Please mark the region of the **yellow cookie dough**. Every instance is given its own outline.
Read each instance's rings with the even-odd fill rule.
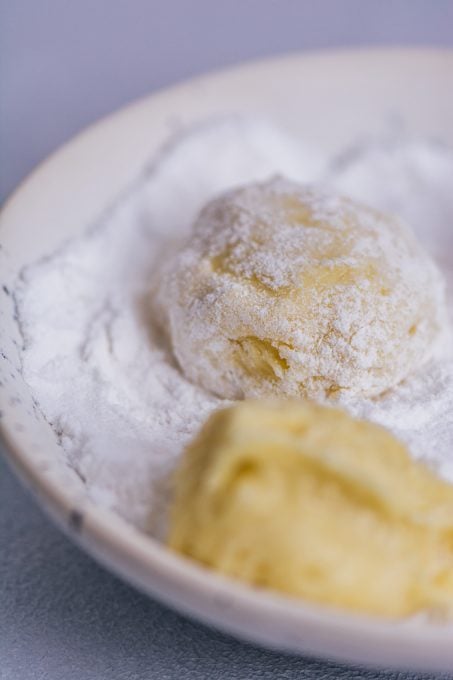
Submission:
[[[410,458],[404,446],[385,430],[367,422],[356,420],[339,410],[291,400],[283,403],[247,401],[213,414],[188,449],[177,474],[175,498],[168,542],[172,548],[228,575],[320,603],[387,617],[402,617],[425,609],[450,615],[453,603],[453,487]]]
[[[158,287],[157,305],[179,364],[190,380],[225,398],[285,395],[325,398],[343,393],[376,396],[399,382],[429,358],[446,318],[443,283],[439,272],[407,227],[396,219],[316,187],[304,186],[279,178],[260,184],[254,184],[229,192],[208,204],[197,219],[190,241],[165,268]]]

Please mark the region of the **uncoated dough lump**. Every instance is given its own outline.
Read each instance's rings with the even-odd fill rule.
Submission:
[[[439,616],[451,616],[453,609],[453,487],[435,476],[428,468],[412,460],[403,445],[381,427],[354,419],[342,411],[298,400],[246,401],[213,413],[186,451],[175,479],[175,499],[167,543],[174,549],[228,575],[317,602],[388,617],[406,616],[426,609]]]
[[[345,392],[365,396],[378,395],[401,381],[431,356],[435,342],[446,323],[444,285],[439,271],[408,228],[397,219],[315,186],[302,186],[280,177],[263,183],[253,184],[229,192],[207,204],[197,219],[190,241],[166,266],[161,276],[156,299],[176,357],[188,379],[225,398],[240,398],[282,394],[324,399]]]

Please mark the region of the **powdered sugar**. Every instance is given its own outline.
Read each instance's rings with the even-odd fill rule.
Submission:
[[[319,399],[348,393],[373,397],[398,384],[432,357],[437,340],[447,325],[443,282],[436,267],[404,223],[316,185],[301,185],[277,176],[265,182],[255,183],[228,192],[210,202],[199,215],[189,242],[166,263],[158,287],[157,301],[169,340],[185,376],[219,396],[233,398],[283,395]]]
[[[441,257],[447,252],[453,250],[453,204],[451,195],[453,184],[453,171],[451,151],[438,142],[425,143],[408,138],[405,134],[393,129],[381,139],[371,139],[364,143],[359,143],[335,159],[327,175],[337,189],[374,207],[400,216],[410,225],[429,251]]]
[[[184,445],[212,409],[223,402],[185,380],[151,320],[147,300],[154,269],[180,239],[185,237],[197,212],[215,193],[248,181],[264,179],[277,172],[305,182],[325,177],[343,188],[351,176],[353,166],[335,163],[328,172],[326,160],[262,122],[232,118],[210,122],[171,141],[138,181],[102,221],[60,251],[24,271],[16,295],[26,346],[23,363],[24,374],[44,413],[61,438],[62,453],[86,483],[87,492],[100,504],[112,508],[137,526],[161,536],[168,496],[168,478]],[[413,157],[419,180],[416,193],[408,180],[408,166],[394,150],[394,145],[384,146],[375,143],[370,151],[363,148],[360,157],[354,158],[354,193],[379,207],[388,208],[387,172],[392,167],[396,211],[413,217],[414,226],[429,245],[448,241],[453,230],[453,156],[426,143],[408,141],[402,147],[404,158]],[[387,425],[410,444],[411,451],[438,466],[441,473],[453,478],[453,361],[444,356],[381,400],[348,400],[345,404],[351,411]],[[444,258],[443,268],[453,286],[452,263]],[[376,152],[386,158],[387,165],[375,162]],[[409,207],[415,199],[422,208],[415,210]],[[385,176],[379,180],[380,167],[386,167]],[[440,219],[437,195],[443,206]]]

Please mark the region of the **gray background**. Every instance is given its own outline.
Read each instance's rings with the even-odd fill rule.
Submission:
[[[453,1],[445,0],[167,0],[0,0],[0,201],[46,155],[88,123],[127,102],[157,88],[201,72],[248,59],[287,51],[337,46],[382,44],[453,45]],[[1,680],[56,679],[187,679],[337,679],[381,678],[405,680],[416,676],[388,672],[376,673],[268,652],[243,644],[180,617],[118,581],[67,541],[46,519],[17,483],[0,457],[0,676]]]

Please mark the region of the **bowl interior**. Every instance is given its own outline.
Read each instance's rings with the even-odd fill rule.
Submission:
[[[97,558],[132,582],[181,609],[248,638],[292,651],[309,651],[359,661],[445,668],[453,663],[449,633],[432,626],[421,635],[416,626],[398,626],[325,611],[270,594],[263,594],[209,573],[174,556],[112,514],[97,507],[86,498],[83,482],[68,464],[52,428],[41,413],[21,375],[21,355],[25,340],[17,321],[14,292],[22,268],[40,259],[86,228],[117,198],[174,130],[224,113],[263,114],[280,126],[332,155],[355,139],[381,133],[393,120],[402,124],[409,133],[438,139],[453,145],[453,89],[451,83],[453,52],[429,50],[369,50],[294,56],[251,64],[189,82],[145,99],[91,127],[39,167],[6,204],[0,217],[0,424],[12,464],[52,516]]]

